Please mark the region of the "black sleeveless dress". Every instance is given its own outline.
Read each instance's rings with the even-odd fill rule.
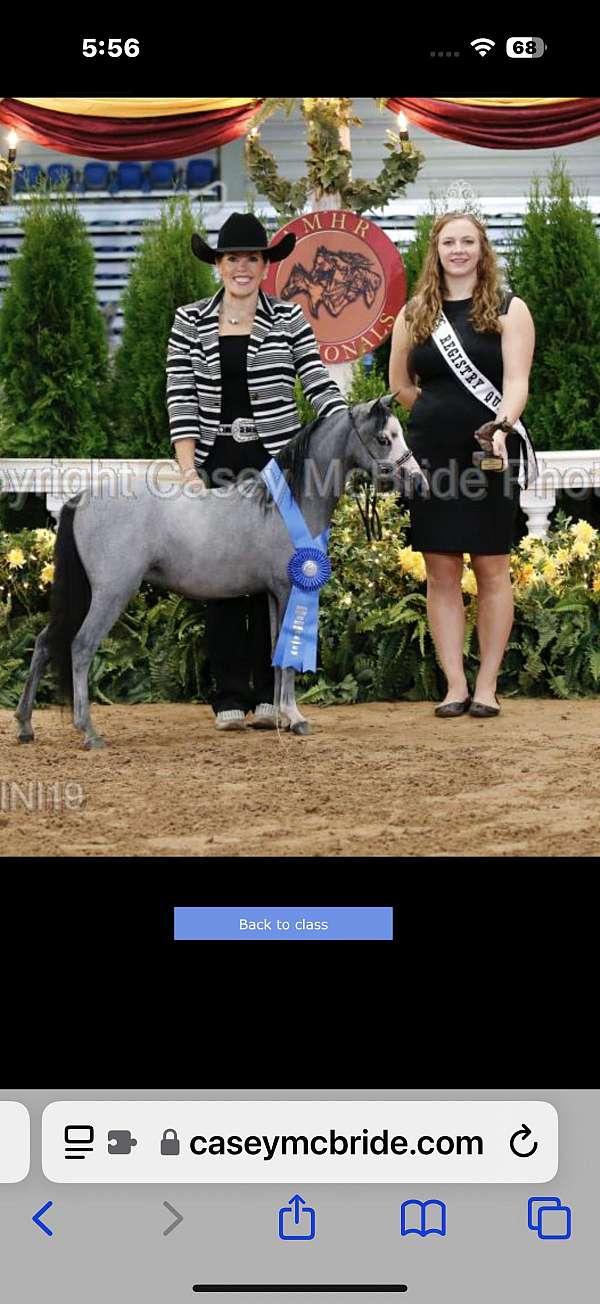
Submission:
[[[474,430],[493,417],[493,412],[462,384],[454,374],[430,336],[410,350],[408,365],[422,391],[412,408],[406,432],[407,442],[431,483],[430,497],[415,495],[409,500],[412,548],[421,552],[476,553],[495,555],[509,553],[512,546],[519,500],[518,474],[521,440],[516,432],[507,437],[508,472],[483,472],[473,465],[472,454],[481,447],[474,439]],[[469,321],[472,298],[443,301],[444,312],[475,366],[502,392],[503,372],[500,333],[476,331]],[[508,293],[499,311],[505,314],[514,295]]]

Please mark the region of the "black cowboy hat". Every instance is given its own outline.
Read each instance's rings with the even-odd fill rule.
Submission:
[[[296,234],[288,233],[269,249],[267,233],[260,221],[254,215],[233,212],[219,231],[217,247],[213,248],[195,232],[192,236],[191,242],[193,252],[201,261],[214,264],[218,255],[230,252],[261,252],[268,261],[277,262],[289,256],[293,250],[296,242]]]

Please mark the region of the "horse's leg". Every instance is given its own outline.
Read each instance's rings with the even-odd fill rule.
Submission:
[[[277,599],[270,591],[268,595],[271,633],[271,651],[273,656],[279,633],[278,605]],[[277,721],[279,726],[285,728],[289,728],[289,722],[287,718],[282,719],[281,714],[281,684],[282,672],[280,666],[274,666],[274,704],[277,714]]]
[[[84,621],[74,639],[71,647],[73,675],[73,721],[75,728],[84,734],[83,748],[87,750],[105,746],[105,739],[96,731],[90,716],[88,682],[89,668],[101,641],[108,633],[141,583],[141,577],[133,588],[129,582],[126,589],[122,586],[118,592],[110,592],[99,587],[94,590],[90,607]]]
[[[279,710],[293,733],[300,734],[307,734],[311,732],[309,722],[303,717],[296,704],[294,692],[294,685],[295,671],[293,667],[279,669],[281,689],[276,678],[276,698],[279,702]],[[276,605],[276,632],[272,634],[274,647],[282,625],[290,594],[290,585],[286,584],[277,590],[271,611],[272,630],[273,632],[273,610]]]
[[[298,735],[307,735],[311,733],[310,723],[303,717],[296,704],[294,691],[295,671],[293,667],[282,668],[281,709],[282,713],[286,716],[290,724],[291,732]]]
[[[47,636],[50,625],[46,625],[36,638],[28,677],[22,692],[14,717],[18,723],[17,738],[22,743],[33,741],[34,734],[31,722],[32,711],[38,684],[49,659],[49,652],[47,644]]]

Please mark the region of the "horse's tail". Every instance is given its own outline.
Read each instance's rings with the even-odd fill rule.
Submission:
[[[64,704],[73,702],[72,667],[71,645],[87,614],[91,603],[91,589],[88,577],[79,554],[74,536],[74,517],[81,495],[77,495],[63,506],[61,511],[54,556],[55,571],[51,599],[47,644],[58,689],[58,699]]]

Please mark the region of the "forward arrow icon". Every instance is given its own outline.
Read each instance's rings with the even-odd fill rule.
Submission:
[[[163,1202],[164,1207],[174,1216],[174,1220],[163,1232],[163,1236],[168,1236],[183,1220],[183,1216],[172,1206],[167,1202]]]

